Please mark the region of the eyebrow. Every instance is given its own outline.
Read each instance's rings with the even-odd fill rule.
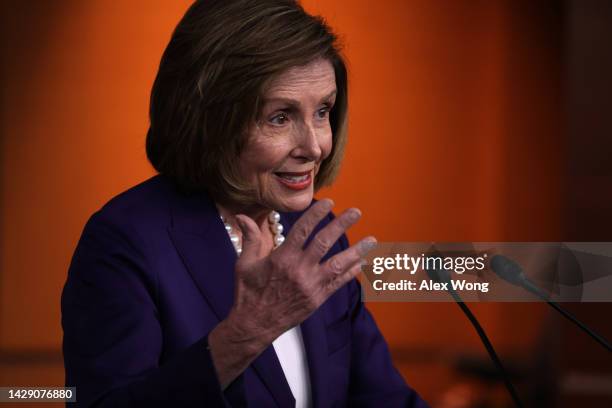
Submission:
[[[277,97],[274,97],[270,98],[266,98],[263,100],[264,104],[270,103],[273,102],[282,102],[292,107],[295,107],[300,106],[300,102],[296,100],[289,98]],[[337,93],[337,89],[335,89],[327,95],[320,99],[323,101],[327,100],[331,98]]]

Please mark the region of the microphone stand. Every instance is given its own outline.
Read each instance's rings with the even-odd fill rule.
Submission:
[[[460,308],[467,317],[475,329],[491,359],[502,376],[506,387],[514,403],[518,408],[522,408],[523,405],[504,367],[486,333],[474,315],[469,308],[463,301],[459,294],[454,290],[450,284],[450,276],[445,271],[425,269],[426,272],[430,278],[437,282],[447,282],[447,290]],[[440,255],[435,251],[436,255]]]
[[[514,261],[502,255],[495,255],[491,260],[491,269],[495,274],[504,280],[514,285],[519,286],[532,293],[547,303],[567,319],[576,325],[601,345],[608,351],[612,352],[612,347],[608,341],[600,335],[595,332],[570,313],[564,309],[557,303],[550,299],[549,295],[541,289],[526,276],[521,266]]]
[[[568,311],[561,307],[557,302],[550,300],[549,296],[545,293],[529,280],[525,276],[520,284],[527,290],[531,292],[546,302],[563,316],[576,325],[607,350],[607,351],[612,352],[612,347],[608,341],[600,335],[595,332],[583,323]]]
[[[448,291],[454,299],[456,303],[467,317],[475,329],[490,357],[498,370],[502,375],[505,385],[513,400],[516,406],[520,408],[523,407],[522,403],[515,388],[510,380],[508,375],[492,344],[489,339],[484,330],[474,315],[469,308],[463,301],[461,297],[457,294],[455,290],[449,287]]]

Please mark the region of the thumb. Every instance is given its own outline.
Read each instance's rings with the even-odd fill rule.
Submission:
[[[234,216],[242,232],[242,251],[240,257],[241,260],[248,262],[256,260],[260,251],[261,245],[261,232],[255,222],[249,217],[242,214]]]

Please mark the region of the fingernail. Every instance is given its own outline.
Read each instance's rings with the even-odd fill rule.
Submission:
[[[362,242],[361,247],[363,252],[365,253],[370,251],[376,247],[378,245],[377,244],[376,240],[372,239]]]
[[[360,218],[361,214],[361,212],[359,209],[355,208],[352,208],[349,213],[349,217],[351,221],[355,221]]]

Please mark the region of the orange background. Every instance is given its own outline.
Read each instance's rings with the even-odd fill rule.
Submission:
[[[350,135],[343,168],[335,185],[317,194],[335,199],[338,210],[355,205],[365,213],[363,219],[349,234],[352,241],[371,233],[381,241],[445,241],[562,240],[561,175],[564,158],[561,74],[556,22],[547,9],[527,1],[461,1],[398,0],[381,2],[304,0],[307,10],[325,16],[343,39],[350,72]],[[3,6],[2,98],[0,107],[1,143],[0,349],[3,357],[0,385],[63,384],[59,298],[70,259],[86,219],[112,196],[154,174],[145,157],[144,140],[148,124],[149,93],[163,49],[190,1],[93,1],[5,2]],[[472,328],[454,304],[369,304],[407,380],[432,402],[455,379],[445,356],[466,353],[485,354]],[[472,307],[502,356],[531,354],[548,311],[543,304],[479,304]]]

